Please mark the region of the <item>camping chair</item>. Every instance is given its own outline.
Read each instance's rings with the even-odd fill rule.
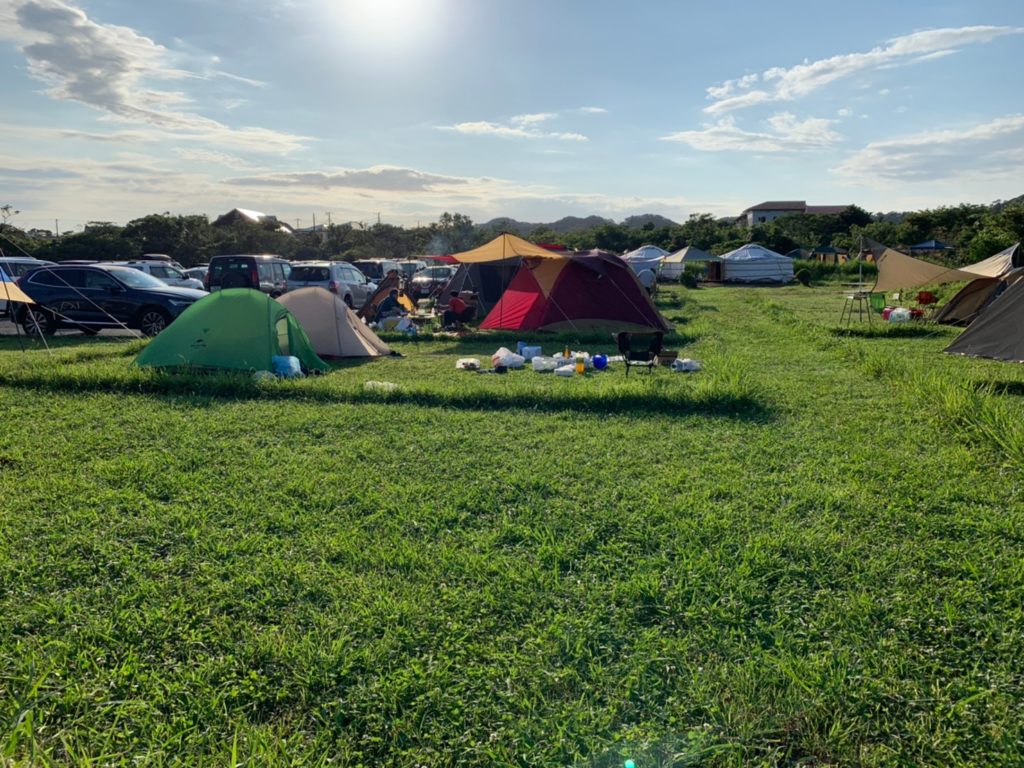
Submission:
[[[621,332],[614,335],[618,350],[623,357],[626,368],[627,377],[631,367],[638,366],[647,368],[650,373],[656,364],[656,357],[661,352],[664,334],[659,330],[658,332]]]
[[[870,310],[882,315],[886,305],[885,293],[869,293],[869,300]]]
[[[915,296],[916,309],[920,310],[920,316],[925,320],[930,320],[938,308],[938,299],[936,295],[929,291],[921,291]]]

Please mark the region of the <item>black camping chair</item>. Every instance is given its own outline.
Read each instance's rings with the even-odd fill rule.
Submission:
[[[614,335],[619,353],[623,356],[627,378],[631,366],[646,367],[650,373],[656,364],[656,358],[662,349],[664,333],[660,331],[655,332],[621,332]]]

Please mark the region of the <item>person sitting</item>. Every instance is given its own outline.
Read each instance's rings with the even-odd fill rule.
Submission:
[[[442,325],[446,328],[455,326],[457,327],[468,309],[468,305],[459,296],[457,292],[452,291],[449,296],[447,308],[444,312],[442,318]]]
[[[380,304],[377,309],[377,313],[376,317],[380,319],[403,314],[404,310],[398,300],[398,289],[392,289],[384,300]]]

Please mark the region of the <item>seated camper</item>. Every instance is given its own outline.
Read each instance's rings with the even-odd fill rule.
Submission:
[[[376,316],[378,320],[389,317],[404,314],[405,310],[399,301],[399,293],[397,289],[392,289],[386,298],[382,301],[378,307]]]
[[[452,291],[449,295],[447,307],[443,313],[442,318],[442,324],[444,328],[453,327],[457,327],[464,323],[469,321],[475,316],[476,308],[468,304],[465,300],[461,298],[457,292]]]

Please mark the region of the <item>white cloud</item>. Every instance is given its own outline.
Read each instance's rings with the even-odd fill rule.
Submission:
[[[896,139],[871,143],[851,156],[833,171],[838,175],[862,183],[897,181],[901,183],[1004,178],[1021,178],[1024,174],[1024,115],[1014,115],[964,129],[924,132]]]
[[[1023,27],[989,26],[971,26],[920,31],[888,40],[885,45],[874,48],[866,52],[843,54],[811,62],[807,61],[789,68],[773,67],[759,74],[753,73],[705,89],[712,103],[703,110],[711,114],[717,114],[758,104],[794,100],[818,90],[835,81],[870,70],[900,66],[952,54],[961,46],[988,43],[1000,37],[1024,32]]]
[[[539,113],[518,115],[511,118],[510,122],[519,125],[533,125],[552,120],[557,117],[557,113]]]
[[[842,138],[829,127],[836,121],[824,118],[810,118],[800,121],[791,113],[785,112],[773,115],[766,121],[771,131],[749,132],[737,126],[730,115],[700,130],[682,131],[662,137],[662,140],[684,143],[695,149],[703,151],[737,151],[782,152],[826,148]]]
[[[218,165],[235,170],[253,170],[253,165],[247,161],[233,155],[221,152],[196,148],[185,148],[179,147],[174,149],[174,153],[184,160],[197,162],[206,165]]]
[[[503,138],[524,139],[551,139],[567,141],[585,142],[589,140],[587,136],[574,132],[545,131],[535,127],[542,119],[523,120],[523,118],[542,118],[546,120],[554,116],[546,115],[523,115],[512,119],[510,124],[504,124],[487,121],[475,121],[459,123],[452,126],[444,126],[441,130],[449,130],[468,135],[484,136],[489,135]]]
[[[306,137],[258,127],[233,128],[190,110],[191,99],[184,92],[153,87],[153,81],[181,81],[202,77],[172,65],[173,56],[167,48],[127,27],[99,23],[89,18],[84,11],[61,0],[5,0],[5,7],[0,15],[0,36],[17,42],[26,58],[31,76],[48,84],[47,94],[56,99],[77,102],[102,112],[110,119],[121,122],[145,125],[170,133],[190,135],[192,139],[243,147],[251,151],[288,152],[305,146]],[[258,82],[217,71],[217,75],[258,86]]]
[[[324,189],[345,188],[387,192],[403,192],[407,193],[430,192],[445,188],[465,186],[470,183],[471,179],[432,174],[412,169],[388,166],[376,166],[366,169],[337,169],[332,171],[282,172],[226,179],[224,183],[241,186],[290,187],[304,187]]]
[[[878,91],[878,95],[885,96],[889,95],[892,91],[888,88],[883,88]]]
[[[853,114],[853,110],[849,108],[842,108],[837,111],[837,115],[841,117],[848,117]]]
[[[591,106],[580,107],[579,111],[586,114],[605,114],[609,111],[606,108]]]

